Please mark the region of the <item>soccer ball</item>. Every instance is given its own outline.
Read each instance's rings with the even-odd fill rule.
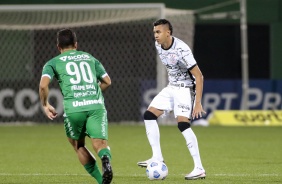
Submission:
[[[163,180],[167,177],[168,173],[168,169],[165,163],[163,162],[157,161],[153,161],[149,163],[146,169],[146,173],[148,178],[151,180]]]

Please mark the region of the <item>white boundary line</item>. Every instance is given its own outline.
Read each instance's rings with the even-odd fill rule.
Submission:
[[[31,174],[27,173],[21,173],[17,174],[7,173],[0,173],[0,176],[85,176],[87,175],[88,177],[88,174],[54,174],[38,173],[29,173]]]
[[[281,174],[277,174],[271,173],[273,174],[256,174],[258,175],[254,174],[213,174],[210,176],[225,176],[238,177],[242,177],[257,176],[264,177],[277,176],[281,176]]]
[[[0,176],[88,176],[88,174],[55,174],[37,173],[21,173],[17,174],[9,173],[0,173]],[[221,173],[223,174],[208,174],[208,176],[220,176],[237,177],[248,177],[252,176],[257,177],[269,177],[274,176],[279,177],[277,176],[282,176],[281,174],[276,174],[272,173],[268,174],[267,173],[263,174],[229,174],[225,174]],[[144,176],[147,174],[143,173],[145,174],[134,174],[130,176]],[[182,176],[186,174],[184,174],[173,174],[173,176]],[[117,176],[125,176],[127,175],[123,175],[116,173],[114,174]]]

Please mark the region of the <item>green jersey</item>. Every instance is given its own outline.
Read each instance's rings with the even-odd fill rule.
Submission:
[[[98,83],[107,73],[101,63],[95,58],[91,55],[85,52],[73,50],[65,52],[50,60],[43,66],[42,76],[48,76],[52,80],[54,77],[58,80],[62,94],[64,98],[64,109],[65,113],[69,113],[86,111],[98,109],[105,109],[104,100],[101,90]]]

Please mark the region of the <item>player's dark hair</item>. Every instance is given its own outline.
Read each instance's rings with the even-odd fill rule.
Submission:
[[[76,42],[77,42],[77,38],[75,32],[70,29],[63,29],[57,32],[57,43],[59,47],[63,49],[66,48],[70,47],[74,47]]]
[[[173,31],[173,28],[171,24],[168,20],[164,19],[160,19],[156,21],[152,24],[155,26],[162,25],[168,25],[170,31],[170,35],[172,35]]]

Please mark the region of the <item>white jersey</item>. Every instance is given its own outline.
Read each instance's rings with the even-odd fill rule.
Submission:
[[[166,67],[168,74],[168,80],[170,84],[173,84],[181,82],[190,87],[194,87],[195,83],[195,80],[190,71],[193,67],[197,65],[196,60],[195,60],[192,52],[188,45],[181,40],[175,37],[171,37],[173,38],[171,47],[167,49],[163,49],[159,43],[155,42],[156,49],[162,62]]]

